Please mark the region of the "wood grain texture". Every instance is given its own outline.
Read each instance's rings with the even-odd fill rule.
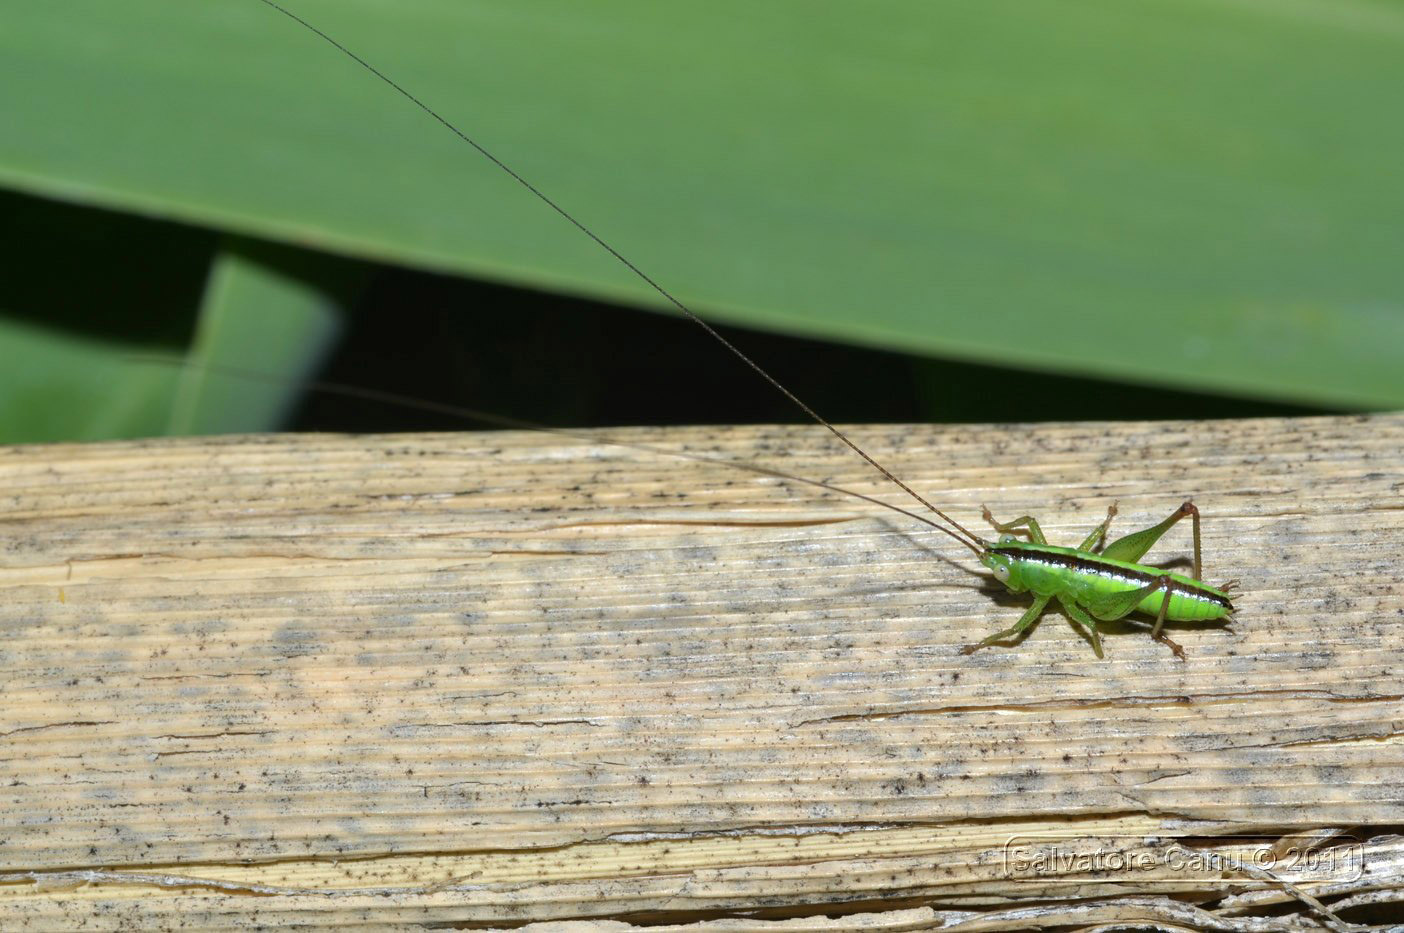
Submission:
[[[1404,901],[1404,844],[1394,835],[1404,803],[1403,415],[1181,423],[854,428],[856,440],[975,530],[982,502],[1004,519],[1033,512],[1053,543],[1075,543],[1118,501],[1117,534],[1153,523],[1191,497],[1204,513],[1206,577],[1243,581],[1235,626],[1172,626],[1189,659],[1180,664],[1137,623],[1111,626],[1104,662],[1063,615],[1051,611],[1022,643],[961,656],[960,647],[1011,623],[1023,609],[946,538],[867,503],[717,464],[537,433],[250,437],[0,449],[0,883],[0,928],[232,927],[288,924],[617,926],[642,920],[678,929],[988,929],[1133,922],[1222,930],[1322,929],[1303,892],[1373,919]],[[816,428],[618,430],[616,439],[761,464],[902,501]],[[1189,530],[1177,528],[1147,558],[1185,563]],[[1350,830],[1294,862],[1292,833]]]

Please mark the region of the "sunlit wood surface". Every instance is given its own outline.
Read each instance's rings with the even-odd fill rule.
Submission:
[[[1052,610],[1022,643],[962,656],[960,647],[1014,622],[1027,601],[1004,591],[954,542],[893,512],[804,485],[662,452],[537,433],[255,437],[0,449],[0,929],[333,925],[403,926],[647,922],[673,929],[838,928],[987,930],[1147,922],[1224,930],[1321,929],[1312,896],[1361,921],[1404,909],[1404,846],[1389,832],[1404,811],[1404,559],[1404,416],[1176,423],[853,428],[857,441],[979,535],[982,502],[1003,519],[1034,513],[1053,543],[1075,544],[1118,501],[1115,535],[1154,523],[1191,497],[1203,511],[1206,578],[1242,581],[1234,626],[1171,626],[1186,663],[1149,638],[1144,621],[1110,626],[1104,662],[1066,617]],[[910,504],[818,428],[617,430],[612,439],[756,463]],[[1146,559],[1187,567],[1189,527],[1176,527]]]

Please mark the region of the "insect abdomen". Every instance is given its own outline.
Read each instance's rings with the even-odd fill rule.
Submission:
[[[1196,580],[1177,574],[1169,574],[1158,568],[1107,559],[1070,548],[1019,543],[1013,546],[1003,545],[996,548],[1017,563],[1019,577],[1028,589],[1043,595],[1067,594],[1084,606],[1107,594],[1137,590],[1169,575],[1172,582],[1167,619],[1187,622],[1216,620],[1228,617],[1233,608],[1225,594]],[[1157,615],[1167,594],[1156,590],[1138,604],[1138,611]]]
[[[1184,588],[1184,582],[1172,576],[1177,587],[1170,592],[1170,605],[1165,618],[1177,621],[1209,621],[1224,618],[1231,611],[1222,602],[1210,594],[1200,591],[1197,586],[1192,589]],[[1139,611],[1154,615],[1158,614],[1164,597],[1164,592],[1155,592],[1138,604]]]

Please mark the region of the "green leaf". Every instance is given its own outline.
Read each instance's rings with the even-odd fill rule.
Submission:
[[[1041,3],[824,2],[480,0],[288,0],[289,5],[435,106],[705,315],[723,320],[916,352],[1099,377],[1337,406],[1404,405],[1404,263],[1403,122],[1388,118],[1404,80],[1404,8],[1359,0],[1327,4],[1166,0]],[[8,1],[0,30],[0,98],[6,101],[0,184],[322,250],[653,306],[659,298],[442,128],[321,42],[258,0],[66,0],[54,4]]]
[[[340,308],[360,283],[363,273],[356,265],[305,252],[246,242],[227,243],[216,259],[200,316],[199,327],[187,357],[167,432],[178,435],[262,431],[282,424],[306,382],[312,378],[342,327]]]
[[[178,372],[174,368],[143,365],[114,351],[113,344],[0,316],[0,342],[6,362],[0,375],[0,426],[0,443],[23,443],[100,440],[109,438],[158,435],[164,433]],[[125,344],[126,353],[137,353],[149,348]]]

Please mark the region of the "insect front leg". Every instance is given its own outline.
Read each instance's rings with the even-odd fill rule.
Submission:
[[[1035,623],[1052,597],[1048,596],[1036,596],[1033,603],[1016,624],[1007,629],[990,636],[978,643],[965,646],[960,653],[967,655],[971,654],[980,649],[1002,640],[1016,636]]]
[[[996,530],[1003,534],[1013,534],[1019,529],[1025,529],[1032,543],[1046,546],[1047,542],[1036,520],[1031,516],[1027,515],[1021,516],[1008,523],[1001,523],[995,520],[988,507],[982,506],[983,516]]]
[[[1194,576],[1196,580],[1202,579],[1202,567],[1200,539],[1200,516],[1197,507],[1190,501],[1186,501],[1164,521],[1150,528],[1131,533],[1106,546],[1102,553],[1103,557],[1137,563],[1170,527],[1186,516],[1192,516],[1194,554]]]
[[[1098,543],[1104,541],[1112,521],[1117,513],[1117,506],[1115,502],[1109,506],[1105,520],[1093,530],[1089,536],[1079,545],[1078,550],[1083,551],[1092,551]]]
[[[1168,611],[1173,583],[1169,575],[1159,577],[1152,583],[1138,589],[1110,594],[1085,601],[1085,608],[1095,618],[1104,621],[1114,621],[1125,617],[1135,610],[1145,599],[1157,592],[1164,594],[1158,613],[1157,620],[1151,632],[1153,638],[1169,647],[1182,662],[1186,659],[1182,647],[1161,632]]]

